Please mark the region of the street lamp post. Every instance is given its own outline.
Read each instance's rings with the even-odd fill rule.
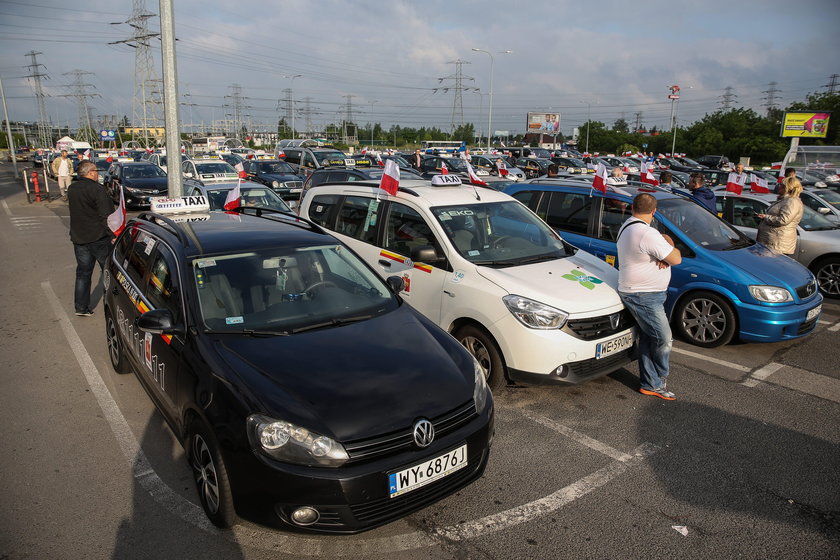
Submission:
[[[371,100],[370,102],[371,110],[370,114],[371,138],[371,147],[373,147],[374,143],[374,133],[373,112],[373,105],[379,101],[377,100]]]
[[[675,125],[676,119],[676,104],[680,97],[680,87],[676,85],[669,86],[670,93],[668,97],[671,101],[671,122],[672,144],[671,157],[673,157],[675,149],[676,129]]]
[[[494,57],[489,51],[477,48],[473,48],[470,50],[477,52],[482,52],[489,55],[491,61],[489,101],[488,132],[488,137],[487,152],[490,153],[492,133],[492,116],[493,94],[494,68]],[[499,51],[498,54],[509,54],[513,52],[510,50],[503,51]]]
[[[294,85],[294,80],[299,77],[302,77],[302,75],[298,74],[291,76],[285,75],[281,76],[284,78],[291,79],[291,83],[290,88],[291,99],[292,125],[293,137],[296,137],[295,118],[295,105],[293,89]]]

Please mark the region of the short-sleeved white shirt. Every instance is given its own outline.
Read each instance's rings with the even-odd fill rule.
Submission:
[[[637,218],[631,217],[623,225],[619,233],[617,248],[619,267],[619,292],[633,293],[666,291],[671,277],[671,267],[660,269],[658,263],[670,254],[674,249],[657,230]]]
[[[60,161],[58,171],[58,176],[70,176],[70,160],[68,157],[67,159],[61,158]]]

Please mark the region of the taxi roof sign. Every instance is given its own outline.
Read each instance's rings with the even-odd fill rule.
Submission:
[[[459,186],[463,184],[460,177],[453,174],[440,174],[432,177],[431,182],[432,186]]]
[[[150,199],[150,206],[151,211],[161,214],[178,214],[198,212],[210,212],[209,202],[206,196],[199,195],[197,196],[184,196],[176,198],[160,197],[155,197]]]

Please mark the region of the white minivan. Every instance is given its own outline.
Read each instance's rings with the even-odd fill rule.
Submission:
[[[499,388],[505,380],[546,381],[577,383],[612,372],[633,360],[635,332],[629,313],[625,310],[616,291],[617,271],[596,257],[572,247],[520,202],[496,190],[453,184],[438,186],[423,180],[402,181],[398,193],[391,197],[373,181],[321,185],[308,191],[301,204],[300,215],[332,231],[372,266],[384,278],[399,276],[404,280],[403,300],[457,338],[479,361],[492,388]]]

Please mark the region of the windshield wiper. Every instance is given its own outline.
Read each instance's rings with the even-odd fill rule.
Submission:
[[[514,263],[511,261],[504,261],[490,260],[488,261],[472,261],[473,264],[479,266],[502,267],[512,266]]]
[[[303,332],[328,327],[340,326],[362,321],[372,318],[374,315],[362,315],[362,316],[334,319],[320,323],[299,327],[291,330],[292,334],[297,334]]]
[[[553,260],[566,257],[568,255],[552,254],[543,254],[529,257],[524,257],[520,259],[515,261],[517,265],[518,264],[524,264],[547,260]]]
[[[747,239],[742,239],[735,242],[731,245],[723,249],[726,251],[730,250],[734,250],[747,247],[753,244],[751,240]]]
[[[290,332],[284,331],[254,330],[255,329],[242,329],[240,330],[205,330],[204,333],[216,335],[220,334],[225,335],[233,334],[240,335],[244,334],[245,335],[257,337],[282,336],[289,336]]]

